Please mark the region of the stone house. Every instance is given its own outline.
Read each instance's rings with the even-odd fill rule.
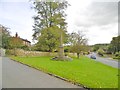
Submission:
[[[31,42],[26,39],[20,38],[16,32],[15,36],[11,37],[14,38],[18,38],[22,40],[23,45],[30,47],[31,46]]]

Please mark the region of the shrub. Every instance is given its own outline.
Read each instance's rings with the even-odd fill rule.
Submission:
[[[65,46],[64,48],[64,52],[70,52],[70,46]]]
[[[119,52],[116,52],[115,55],[115,57],[118,57],[120,54]]]
[[[70,49],[66,48],[65,47],[64,52],[69,52],[69,50]]]
[[[25,45],[20,48],[24,50],[28,50],[31,49],[27,46]]]
[[[117,59],[120,60],[120,56],[116,57],[113,57],[113,59]]]
[[[117,59],[120,60],[120,52],[116,52],[113,58],[113,59]]]
[[[6,55],[14,55],[13,51],[9,49],[6,49]]]
[[[98,55],[103,56],[104,56],[104,52],[103,49],[99,49],[98,51]]]

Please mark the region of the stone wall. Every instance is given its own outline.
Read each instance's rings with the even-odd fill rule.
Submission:
[[[12,55],[14,55],[15,52],[16,56],[58,56],[58,53],[56,52],[47,52],[33,51],[26,51],[22,49],[16,49],[15,51],[13,50],[7,50],[7,54]],[[67,53],[68,56],[75,57],[77,56],[76,53]]]

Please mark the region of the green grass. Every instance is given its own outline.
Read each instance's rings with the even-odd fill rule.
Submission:
[[[89,88],[118,88],[118,69],[114,68],[111,67],[95,61],[83,56],[82,55],[80,59],[74,58],[73,61],[53,61],[49,59],[52,57],[10,57],[15,60],[31,66],[41,70],[45,72],[47,72],[60,76],[69,80],[73,82],[76,82],[80,84],[88,87]]]

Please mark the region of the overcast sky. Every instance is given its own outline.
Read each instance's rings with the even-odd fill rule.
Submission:
[[[68,29],[67,27],[68,32],[78,31],[79,30],[83,31],[86,36],[89,39],[88,44],[91,45],[99,43],[108,43],[113,39],[111,38],[118,35],[118,0],[106,0],[106,2],[103,1],[105,0],[68,0],[68,1],[71,6],[69,6],[66,12],[67,14],[66,20],[68,24]],[[29,0],[1,0],[0,3],[0,24],[4,25],[10,28],[11,33],[12,37],[17,31],[18,33],[18,35],[22,38],[30,40],[32,43],[32,36],[33,32],[32,29],[32,25],[34,25],[33,20],[32,18],[35,14],[34,10],[31,9],[31,5],[33,5],[27,1]]]

